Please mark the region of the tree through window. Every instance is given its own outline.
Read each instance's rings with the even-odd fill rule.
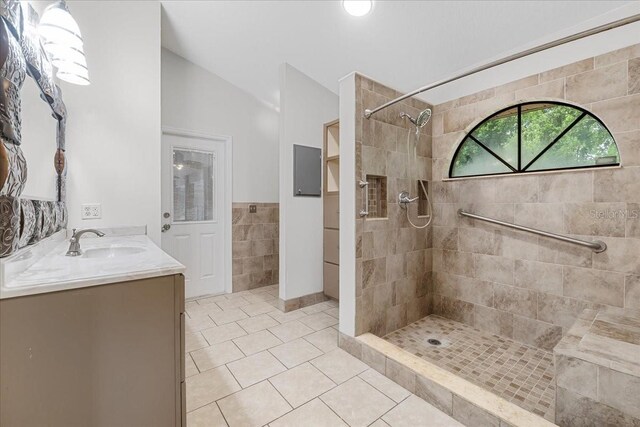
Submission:
[[[450,166],[449,178],[531,172],[620,165],[619,153],[613,137],[604,124],[596,117],[584,109],[564,103],[548,101],[524,103],[501,110],[484,120],[470,131],[457,148]]]

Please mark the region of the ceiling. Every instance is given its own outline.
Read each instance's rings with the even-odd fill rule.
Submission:
[[[287,62],[337,94],[339,79],[355,70],[402,91],[408,91],[448,76],[458,70],[496,57],[501,54],[568,28],[632,2],[624,1],[428,1],[378,1],[369,15],[359,18],[347,15],[339,1],[163,1],[162,32],[162,45],[173,52],[214,73],[271,105],[279,106],[279,64]]]

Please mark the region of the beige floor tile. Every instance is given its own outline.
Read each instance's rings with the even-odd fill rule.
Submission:
[[[327,328],[322,330],[306,336],[303,338],[325,353],[333,350],[338,347],[338,333],[336,329],[332,328]]]
[[[361,379],[356,377],[335,388],[321,396],[322,401],[327,405],[352,427],[367,426],[373,422],[395,406],[394,402],[376,389]]]
[[[268,352],[264,351],[230,363],[227,366],[232,373],[243,388],[250,386],[280,373],[286,370],[286,367],[279,362],[275,357]]]
[[[187,427],[228,427],[221,412],[215,402],[210,404],[200,408],[187,414]]]
[[[268,381],[265,381],[220,400],[218,404],[230,427],[258,427],[263,426],[280,417],[291,410],[292,408]]]
[[[285,313],[279,310],[275,310],[267,314],[280,323],[285,323],[302,318],[308,315],[301,310],[296,310]]]
[[[323,312],[337,319],[339,319],[339,308],[335,307],[336,308],[331,308],[327,310],[326,310]]]
[[[218,325],[222,325],[237,321],[239,320],[249,318],[241,309],[235,308],[236,309],[231,309],[211,314],[210,316],[214,322]]]
[[[275,319],[266,314],[262,314],[254,317],[237,321],[237,324],[243,328],[247,333],[251,333],[256,332],[275,326],[279,324]]]
[[[318,312],[320,313],[315,313],[303,318],[299,319],[301,323],[302,323],[310,327],[316,331],[318,331],[334,325],[338,324],[338,320],[334,317],[330,316],[323,312]]]
[[[289,369],[300,364],[308,361],[322,355],[324,353],[304,339],[300,338],[270,349],[269,351],[281,362]]]
[[[277,375],[273,377],[269,380],[281,394],[294,408],[300,406],[305,403],[334,388],[337,385],[316,368],[307,362],[301,365]]]
[[[282,344],[282,341],[280,340],[267,330],[263,330],[232,340],[242,351],[246,355],[254,354]]]
[[[242,310],[250,316],[256,316],[261,314],[265,314],[272,311],[276,310],[274,306],[263,301],[262,301],[247,305],[241,307]]]
[[[360,374],[359,377],[393,400],[398,403],[407,398],[411,393],[385,376],[372,369],[368,369],[368,370]]]
[[[270,423],[270,427],[299,427],[303,426],[324,427],[338,427],[347,426],[334,412],[319,399],[315,399],[276,420]]]
[[[199,373],[200,372],[194,362],[190,354],[188,352],[185,357],[185,377],[189,377]]]
[[[200,315],[185,319],[185,332],[193,333],[201,331],[209,328],[217,326],[209,316],[205,314],[206,315]]]
[[[304,307],[301,310],[305,312],[307,314],[312,314],[321,312],[330,308],[332,308],[333,307],[327,303],[329,302],[324,302],[316,304],[310,306]]]
[[[210,345],[204,337],[202,333],[198,332],[194,333],[185,333],[185,352],[189,352],[203,348]]]
[[[185,308],[190,317],[197,317],[206,316],[210,314],[218,313],[222,311],[220,307],[215,304],[205,304],[203,305],[196,302],[185,303]]]
[[[342,383],[357,375],[367,370],[368,366],[356,358],[341,349],[336,349],[328,353],[311,361],[311,363],[319,369],[332,380],[338,384]]]
[[[245,299],[251,303],[264,302],[271,301],[276,299],[275,297],[266,292],[256,292],[258,293],[253,293],[244,297]]]
[[[216,295],[208,297],[202,298],[197,299],[197,303],[201,305],[213,304],[219,301],[225,301],[227,300],[226,295],[222,294],[220,295]]]
[[[232,341],[220,342],[209,347],[192,352],[191,355],[200,372],[202,372],[245,357],[245,356]]]
[[[285,342],[291,341],[304,336],[310,334],[315,331],[297,320],[294,320],[268,329],[280,339]]]
[[[230,310],[235,308],[239,308],[250,304],[251,303],[241,296],[238,296],[231,299],[220,301],[215,302],[221,309],[225,311]]]
[[[368,427],[389,427],[389,424],[388,424],[384,421],[381,419],[379,419],[377,420]]]
[[[207,329],[201,332],[203,335],[210,344],[214,344],[219,343],[233,339],[247,334],[238,324],[234,322],[234,323],[225,324],[221,326],[217,326],[212,328]]]
[[[429,426],[436,427],[454,427],[456,426],[463,427],[463,424],[461,424],[449,416],[415,395],[412,395],[382,417],[382,419],[392,427],[412,427],[423,424],[425,420],[429,420]]]
[[[225,366],[222,366],[190,377],[185,380],[186,384],[187,399],[186,400],[187,412],[194,410],[222,398],[240,390],[240,386],[233,376]]]

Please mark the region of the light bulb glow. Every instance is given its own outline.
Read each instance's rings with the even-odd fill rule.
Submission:
[[[356,17],[360,17],[365,15],[369,13],[372,9],[373,4],[372,0],[343,0],[343,7],[347,13],[351,15]]]

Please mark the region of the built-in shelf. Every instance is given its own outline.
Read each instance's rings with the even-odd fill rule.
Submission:
[[[339,123],[335,123],[331,124],[326,127],[326,154],[328,159],[339,156]]]
[[[323,288],[325,295],[337,300],[339,296],[339,188],[340,184],[339,159],[340,142],[339,137],[339,124],[337,120],[324,125],[324,157],[323,161],[324,169],[324,195],[323,200],[324,222],[323,281]]]
[[[331,160],[327,160],[326,165],[327,186],[326,189],[327,193],[335,193],[339,191],[339,185],[340,181],[339,176],[339,158],[335,158]]]

